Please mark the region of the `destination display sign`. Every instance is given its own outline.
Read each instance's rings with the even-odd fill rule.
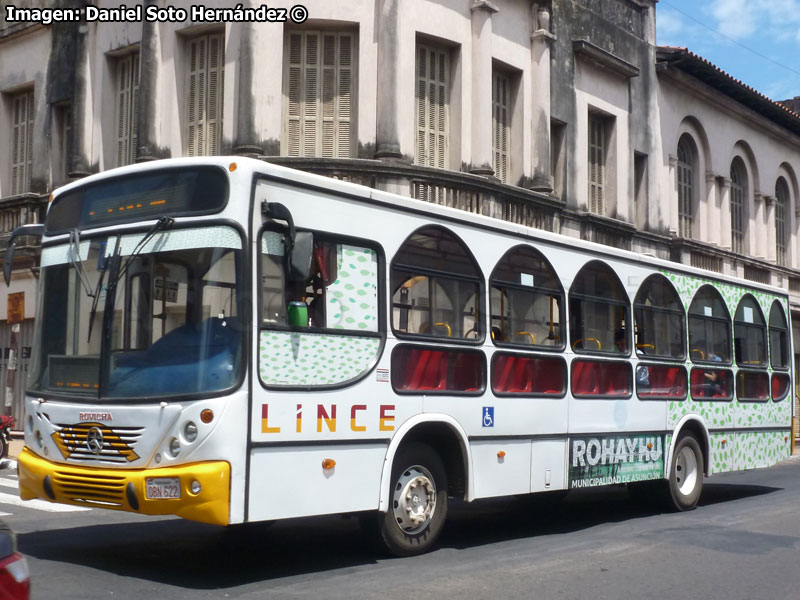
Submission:
[[[618,434],[605,436],[570,437],[569,464],[569,489],[628,483],[659,479],[664,476],[664,437],[656,434]]]
[[[220,212],[226,206],[228,195],[228,181],[225,171],[218,167],[206,166],[181,168],[172,168],[138,174],[129,174],[92,183],[65,192],[55,198],[46,218],[46,232],[58,233],[77,228],[88,228],[167,216],[198,215]]]

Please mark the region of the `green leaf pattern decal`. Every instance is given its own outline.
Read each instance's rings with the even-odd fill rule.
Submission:
[[[259,370],[261,379],[266,385],[291,386],[339,384],[356,378],[366,370],[377,356],[380,346],[380,338],[291,332],[261,331],[259,342]]]
[[[337,279],[328,286],[326,292],[326,322],[329,328],[374,332],[378,332],[378,260],[377,253],[371,249],[343,244],[337,244]]]
[[[731,428],[739,431],[715,432],[710,437],[712,473],[749,469],[773,464],[789,456],[790,446],[784,431],[740,431],[749,428],[788,428],[791,424],[791,402],[789,398],[779,402],[740,402],[735,399],[729,402],[709,401],[694,401],[690,395],[686,400],[668,402],[668,428],[674,428],[685,415],[699,415],[709,429]],[[707,279],[661,270],[675,287],[687,312],[696,292],[702,285],[711,284],[720,292],[732,317],[742,297],[749,293],[756,299],[767,321],[774,300],[779,300],[786,314],[788,314],[788,304],[785,299],[762,291],[750,290],[734,285],[711,281]],[[685,364],[688,372],[693,366],[688,359]],[[735,364],[732,368],[735,377],[738,369]],[[768,371],[771,376],[772,370],[769,366]]]

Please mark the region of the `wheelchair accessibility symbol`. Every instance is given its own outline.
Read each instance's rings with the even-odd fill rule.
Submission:
[[[494,407],[483,407],[483,414],[482,425],[484,428],[489,427],[494,427]]]

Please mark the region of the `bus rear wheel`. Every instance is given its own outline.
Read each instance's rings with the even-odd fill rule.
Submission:
[[[668,483],[670,496],[674,508],[680,511],[692,510],[699,500],[703,485],[703,454],[699,443],[693,435],[687,433],[677,441],[671,460]]]
[[[394,556],[410,556],[425,553],[433,546],[443,527],[448,510],[447,482],[444,465],[434,450],[425,444],[414,442],[402,447],[395,458],[392,470],[392,484],[389,509],[384,513],[380,513],[378,520],[380,539],[385,549]]]

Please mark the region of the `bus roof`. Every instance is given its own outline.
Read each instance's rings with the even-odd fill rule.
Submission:
[[[204,156],[200,157],[165,159],[145,162],[112,169],[73,182],[54,191],[51,200],[66,192],[88,184],[120,176],[146,172],[167,167],[209,165],[218,166],[228,171],[232,163],[236,163],[236,170],[248,172],[290,185],[346,196],[351,199],[383,204],[389,209],[422,214],[464,226],[493,230],[499,233],[518,236],[529,241],[545,241],[554,245],[573,246],[578,242],[582,250],[639,264],[645,261],[656,267],[674,272],[694,275],[743,287],[767,291],[776,295],[789,296],[785,289],[695,267],[659,258],[654,255],[638,253],[502,220],[371,188],[361,185],[303,171],[257,159],[239,156]]]

